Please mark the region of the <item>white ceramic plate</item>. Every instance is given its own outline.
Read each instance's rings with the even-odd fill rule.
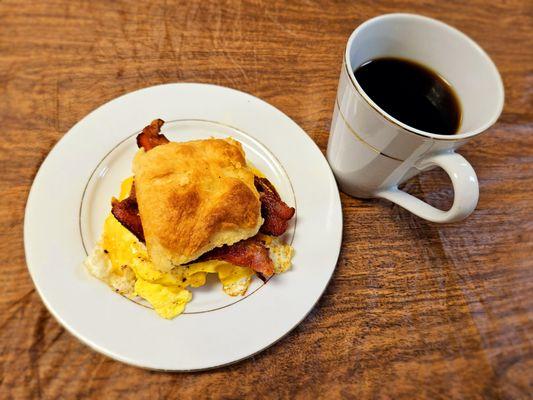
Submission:
[[[279,340],[299,323],[317,302],[331,278],[339,254],[342,232],[342,213],[337,186],[325,158],[304,131],[282,112],[255,97],[232,89],[202,84],[169,84],[144,89],[124,95],[101,106],[76,124],[56,145],[41,166],[31,189],[25,213],[24,236],[27,265],[40,296],[51,313],[75,336],[96,350],[120,361],[145,368],[181,371],[205,369],[232,363],[255,354]],[[296,208],[296,216],[284,237],[295,249],[292,269],[264,283],[256,278],[245,296],[236,298],[225,295],[214,280],[204,287],[193,290],[193,301],[187,305],[186,313],[172,320],[162,319],[145,304],[137,304],[117,294],[86,271],[82,262],[99,238],[105,217],[110,212],[110,197],[117,194],[121,181],[131,174],[131,159],[136,150],[135,134],[156,117],[167,121],[162,130],[171,140],[180,141],[211,137],[233,137],[243,144],[248,159],[272,181],[285,201]]]

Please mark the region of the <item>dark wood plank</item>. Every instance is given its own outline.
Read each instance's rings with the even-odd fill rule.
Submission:
[[[372,1],[285,2],[281,1],[127,2],[73,2],[58,0],[39,2],[3,0],[0,4],[0,119],[3,139],[0,143],[0,218],[2,225],[0,232],[0,398],[120,398],[134,395],[139,398],[197,397],[204,398],[499,398],[512,399],[529,398],[533,392],[533,166],[533,8],[530,1],[512,0],[502,2]],[[481,195],[478,209],[466,222],[443,226],[429,224],[386,202],[356,200],[342,194],[345,223],[343,246],[336,273],[321,302],[297,329],[269,350],[236,365],[205,373],[175,374],[149,372],[120,364],[90,350],[64,331],[46,311],[34,289],[25,266],[22,235],[24,207],[29,188],[41,162],[57,140],[78,120],[105,101],[139,88],[171,81],[206,82],[237,88],[263,98],[295,119],[325,152],[343,50],[349,33],[360,23],[374,15],[404,10],[438,18],[466,32],[483,46],[497,63],[505,82],[506,104],[501,120],[485,134],[460,150],[475,166],[480,181]],[[451,190],[445,175],[435,170],[407,182],[406,189],[437,206],[449,205]]]

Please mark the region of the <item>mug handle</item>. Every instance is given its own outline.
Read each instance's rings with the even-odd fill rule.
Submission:
[[[440,210],[409,194],[401,190],[396,186],[375,193],[375,196],[386,199],[406,209],[416,215],[430,221],[440,223],[446,223],[459,221],[470,215],[476,207],[479,196],[479,188],[476,173],[468,161],[460,155],[452,151],[435,154],[425,158],[415,164],[416,168],[422,171],[434,165],[438,166],[445,170],[451,179],[454,191],[454,199],[452,207],[447,211]]]

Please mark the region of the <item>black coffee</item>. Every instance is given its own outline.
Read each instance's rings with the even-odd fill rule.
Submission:
[[[393,117],[410,126],[427,132],[446,135],[456,134],[461,120],[461,108],[457,97],[450,84],[435,72],[424,66],[415,62],[393,57],[390,58],[380,58],[366,62],[354,71],[355,76],[364,91],[376,104]]]

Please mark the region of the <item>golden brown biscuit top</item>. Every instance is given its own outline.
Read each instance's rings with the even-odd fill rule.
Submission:
[[[174,142],[158,146],[147,152],[140,148],[133,161],[137,199],[148,252],[155,265],[163,271],[169,271],[173,266],[186,263],[195,259],[207,251],[225,244],[231,244],[255,235],[262,223],[259,195],[254,185],[254,174],[246,165],[245,155],[240,143],[231,139],[207,139],[180,143]]]

